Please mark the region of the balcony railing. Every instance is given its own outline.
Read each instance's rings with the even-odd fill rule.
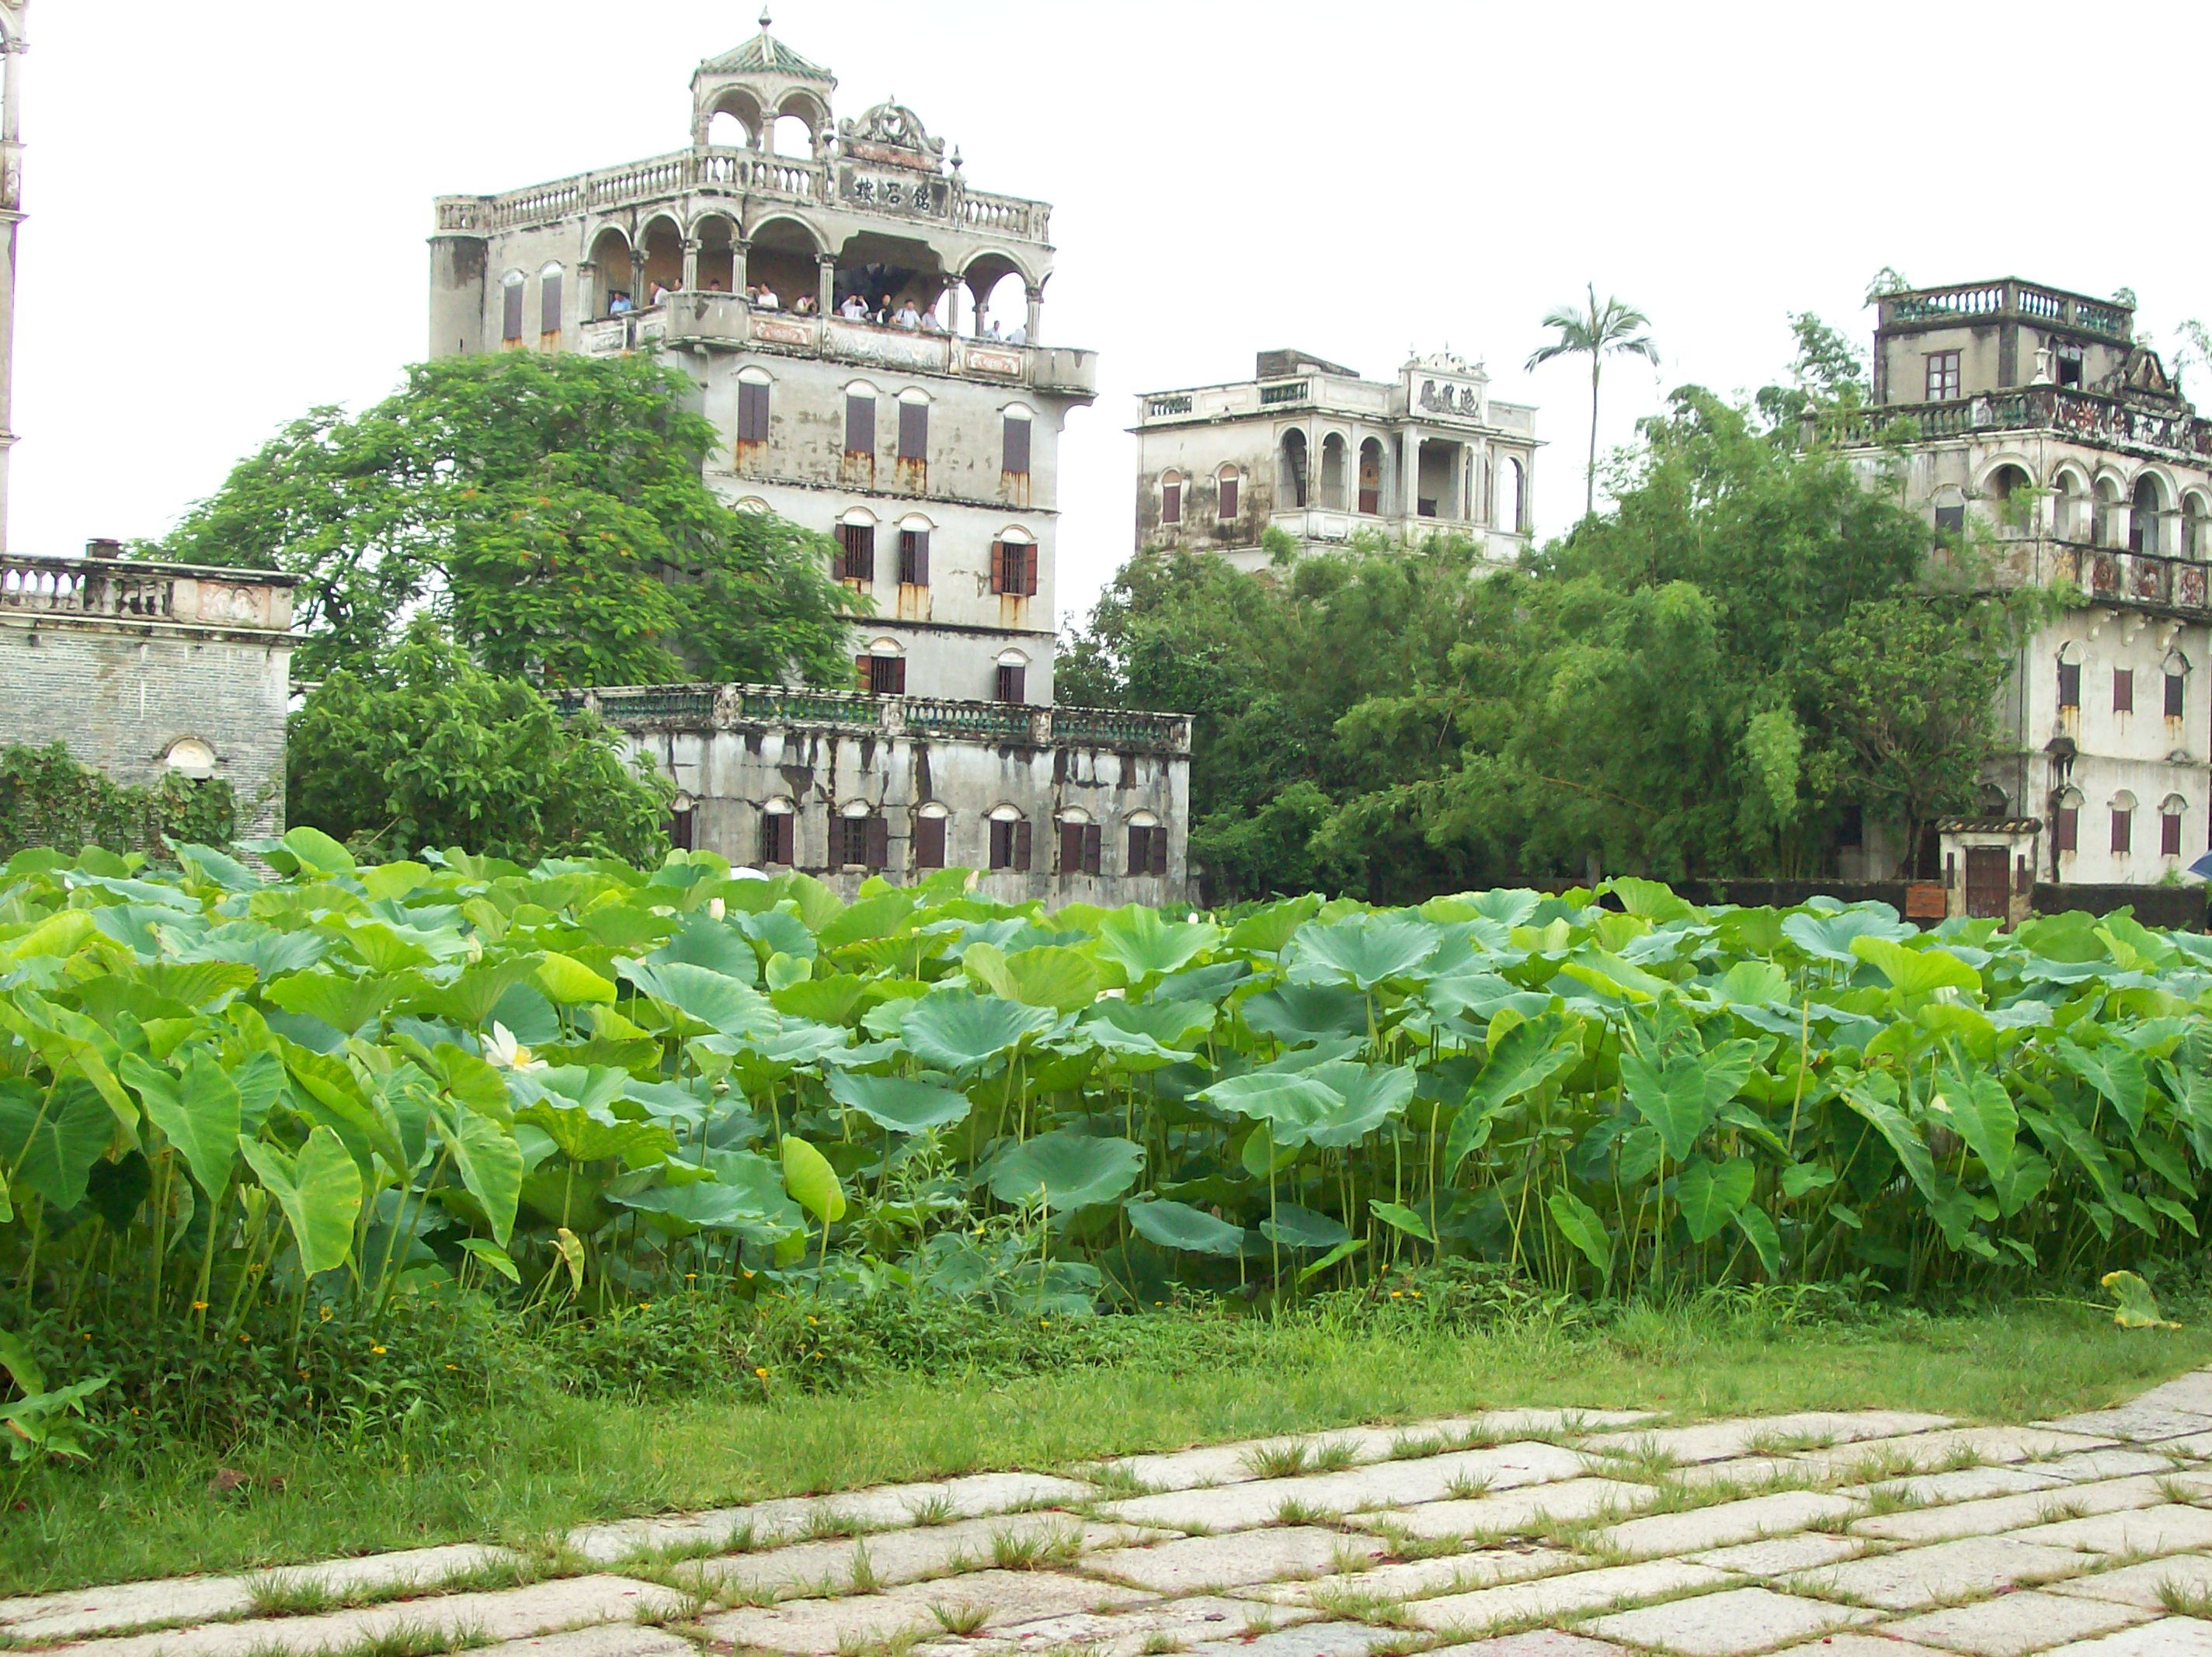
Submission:
[[[270,572],[113,560],[0,555],[0,612],[30,612],[129,622],[149,621],[281,632],[290,627],[292,576]]]
[[[2131,313],[2126,307],[2010,279],[1934,289],[1914,290],[1881,297],[1879,313],[1881,325],[1934,320],[1967,319],[2014,316],[2046,323],[2054,323],[2122,341],[2130,338]]]
[[[670,201],[692,192],[758,197],[798,203],[814,203],[902,220],[944,221],[969,231],[1039,244],[1049,243],[1049,204],[969,190],[956,179],[945,191],[915,191],[898,209],[885,207],[873,197],[841,197],[838,173],[830,161],[766,155],[750,149],[704,146],[495,195],[442,197],[436,202],[436,225],[440,232],[478,234],[541,226],[582,215]]]
[[[580,349],[589,355],[610,355],[668,343],[793,352],[838,361],[982,379],[1087,396],[1097,392],[1097,354],[1090,350],[966,337],[755,307],[741,294],[685,290],[648,309],[586,321],[580,330]]]
[[[2098,601],[2201,616],[2212,612],[2211,567],[2191,560],[2062,542],[2057,547],[2055,574]]]
[[[556,708],[568,714],[589,709],[623,729],[664,726],[703,730],[777,725],[824,726],[839,731],[1054,747],[1111,747],[1188,754],[1191,722],[1186,715],[1140,711],[1057,707],[917,696],[875,696],[853,692],[756,685],[681,684],[560,690],[550,695]]]
[[[1893,422],[1910,419],[1921,440],[1965,436],[1984,431],[2032,429],[2049,431],[2086,442],[2128,445],[2197,458],[2212,456],[2212,422],[2190,414],[2166,414],[2071,387],[2040,385],[1936,403],[1887,404],[1861,410],[1837,418],[1829,428],[1835,440],[1847,446],[1869,446],[1881,442]]]

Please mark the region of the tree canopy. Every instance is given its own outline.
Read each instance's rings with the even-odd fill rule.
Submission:
[[[827,578],[827,543],[772,515],[733,510],[704,481],[700,466],[718,441],[713,424],[689,407],[686,378],[649,360],[514,352],[416,364],[396,394],[356,417],[333,407],[313,410],[235,467],[219,491],[194,507],[153,554],[189,563],[272,568],[299,575],[300,677],[315,680],[346,665],[374,661],[421,611],[434,613],[485,669],[555,687],[694,679],[841,681],[850,675],[846,595]]]

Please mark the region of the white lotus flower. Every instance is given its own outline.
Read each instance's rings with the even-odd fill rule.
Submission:
[[[725,919],[726,910],[725,900],[718,896],[710,899],[708,907],[708,913],[714,920],[720,921]]]
[[[503,1024],[495,1022],[489,1036],[483,1039],[484,1057],[495,1065],[516,1071],[544,1071],[549,1067],[544,1061],[534,1058],[527,1047],[521,1045]]]

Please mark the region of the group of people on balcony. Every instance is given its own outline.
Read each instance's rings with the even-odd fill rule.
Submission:
[[[897,301],[888,293],[881,294],[873,305],[855,292],[837,308],[836,315],[847,320],[912,331],[941,334],[947,331],[933,307],[923,311],[910,296]],[[978,338],[1018,345],[1027,344],[1027,328],[1020,323],[1004,333],[994,318],[975,335]],[[779,294],[769,286],[748,284],[743,296],[750,306],[767,312],[785,309]],[[610,294],[609,316],[629,315],[637,308],[629,292],[617,289]],[[672,291],[656,279],[649,282],[647,308],[657,307],[672,296]],[[789,308],[794,316],[817,315],[817,304],[812,294],[802,294]],[[703,285],[706,293],[725,292],[720,277],[708,277]]]

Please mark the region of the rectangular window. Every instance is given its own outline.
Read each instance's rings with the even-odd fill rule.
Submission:
[[[1017,664],[1000,664],[996,670],[996,700],[1003,703],[1025,703],[1025,666]]]
[[[1934,527],[1939,534],[1956,536],[1963,534],[1965,525],[1965,508],[1963,505],[1952,506],[1937,506],[1934,512]]]
[[[905,688],[905,663],[903,658],[868,653],[856,657],[857,682],[864,693],[877,695],[903,695]]]
[[[875,448],[876,400],[872,393],[848,392],[846,402],[844,449],[847,453],[872,455]]]
[[[902,462],[924,463],[927,459],[929,405],[921,403],[902,402],[900,406],[898,458]]]
[[[1026,872],[1031,866],[1032,827],[1026,818],[1008,820],[992,819],[990,828],[989,867],[994,870],[1006,869]]]
[[[767,382],[741,381],[738,387],[738,441],[741,443],[763,443],[769,439],[770,388]]]
[[[1131,875],[1163,875],[1166,872],[1167,831],[1164,826],[1156,825],[1132,825],[1128,830],[1128,844],[1126,872]]]
[[[2114,668],[2112,677],[2112,711],[2116,713],[2131,713],[2134,710],[2134,671],[2130,668]]]
[[[764,814],[762,819],[761,855],[763,864],[788,865],[794,862],[795,815],[788,811]]]
[[[557,334],[562,328],[562,302],[563,276],[562,271],[556,269],[547,271],[541,276],[541,333]]]
[[[899,580],[902,585],[927,586],[929,583],[929,532],[925,530],[901,530],[899,544]]]
[[[1232,473],[1219,479],[1217,508],[1217,519],[1224,521],[1232,520],[1237,517],[1239,510],[1240,478]]]
[[[1079,873],[1097,874],[1101,872],[1103,828],[1099,825],[1064,821],[1060,826],[1060,871],[1063,877]]]
[[[2111,832],[2110,850],[2113,855],[2126,855],[2130,852],[2132,811],[2115,809],[2111,811]]]
[[[520,276],[506,283],[503,289],[502,342],[518,342],[523,337],[524,327],[525,283]]]
[[[1178,478],[1164,482],[1162,488],[1162,523],[1165,525],[1179,525],[1182,520],[1182,486]]]
[[[2179,857],[2182,850],[2183,817],[2180,813],[2162,813],[2160,823],[2160,855],[2166,857]]]
[[[917,869],[941,869],[946,866],[947,819],[942,816],[923,816],[916,820],[913,844],[913,866]]]
[[[1035,543],[1002,541],[993,544],[991,564],[993,592],[1033,597],[1037,590],[1037,555]]]
[[[2178,719],[2185,717],[2185,676],[2170,672],[2165,675],[2164,713],[2166,718]]]
[[[2053,849],[2057,853],[2074,853],[2078,847],[2078,807],[2061,806],[2055,810],[2053,829]]]
[[[1030,451],[1031,422],[1027,418],[1016,417],[1010,415],[1004,419],[1002,448],[1002,470],[1007,473],[1025,474],[1030,470]]]
[[[1926,356],[1926,400],[1933,402],[1956,399],[1960,394],[1960,353],[1956,351],[1928,353]]]
[[[668,829],[668,836],[672,848],[687,851],[696,849],[695,833],[695,810],[687,809],[672,811]]]
[[[874,525],[866,524],[843,524],[839,526],[840,553],[833,568],[833,580],[872,583],[874,578]]]
[[[864,816],[842,816],[836,821],[838,833],[838,861],[840,866],[860,866],[873,871],[881,871],[888,863],[888,823],[880,814],[871,813]]]
[[[2078,710],[2081,705],[2081,666],[2077,664],[2062,662],[2058,667],[2058,701],[2061,708]]]

